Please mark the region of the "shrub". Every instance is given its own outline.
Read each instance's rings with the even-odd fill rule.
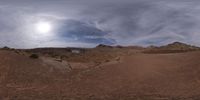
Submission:
[[[6,46],[1,49],[5,50],[9,50],[10,48]]]
[[[38,59],[40,57],[36,54],[31,54],[29,57],[33,59]]]

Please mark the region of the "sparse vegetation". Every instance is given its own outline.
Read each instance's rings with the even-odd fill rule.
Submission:
[[[38,59],[40,57],[36,54],[31,54],[29,57],[33,59]]]

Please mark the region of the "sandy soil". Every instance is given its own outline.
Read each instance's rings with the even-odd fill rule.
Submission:
[[[95,64],[79,62],[60,62],[52,60],[47,58],[31,59],[29,57],[21,55],[8,51],[0,51],[0,100],[199,100],[200,98],[200,51],[178,53],[156,54],[132,53],[127,55],[122,55],[109,61],[95,65]],[[69,67],[69,63],[72,63],[70,71]]]

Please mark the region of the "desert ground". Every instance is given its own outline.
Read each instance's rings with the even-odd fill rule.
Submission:
[[[177,42],[165,46],[157,47],[151,46],[146,48],[135,46],[124,47],[120,46],[113,46],[100,45],[95,48],[51,48],[26,49],[20,49],[2,48],[0,51],[0,100],[200,100],[200,48]],[[32,53],[39,57],[31,57]]]

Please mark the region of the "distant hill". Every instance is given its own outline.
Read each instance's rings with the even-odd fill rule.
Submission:
[[[112,48],[125,49],[134,49],[138,50],[145,49],[144,47],[140,46],[123,46],[119,45],[113,46],[101,44],[100,43],[97,47],[96,45],[97,50],[99,48]]]
[[[113,48],[113,46],[101,44],[100,44],[95,47],[97,48]]]
[[[171,43],[167,45],[158,47],[154,46],[151,46],[147,48],[148,49],[143,52],[145,53],[177,53],[184,52],[193,51],[200,50],[200,47],[195,46],[179,42],[174,42],[172,43]]]
[[[175,43],[167,44],[169,45],[159,47],[159,49],[163,49],[176,50],[195,50],[200,49],[200,48],[195,46],[183,43],[179,42],[173,42]]]

